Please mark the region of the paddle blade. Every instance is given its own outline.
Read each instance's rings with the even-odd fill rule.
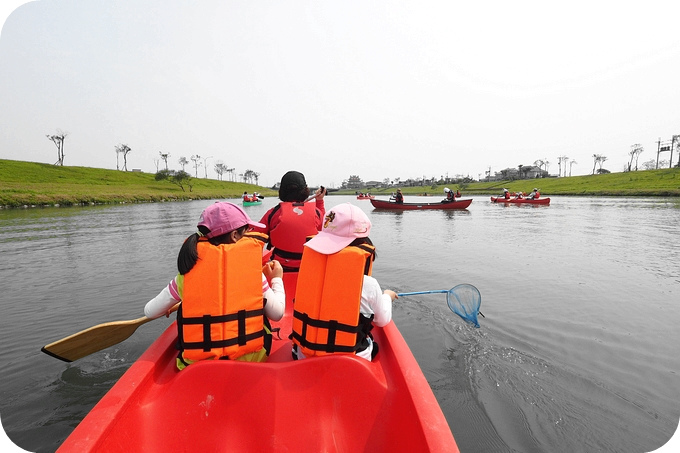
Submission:
[[[477,317],[481,304],[481,295],[478,289],[473,285],[464,283],[456,286],[447,292],[447,303],[450,309],[466,321],[480,328]]]
[[[139,326],[152,319],[143,317],[138,319],[129,321],[119,321],[106,323],[94,326],[42,347],[41,351],[51,356],[67,362],[73,361],[102,350],[119,343],[131,336]]]

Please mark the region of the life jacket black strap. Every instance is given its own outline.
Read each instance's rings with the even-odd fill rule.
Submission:
[[[302,253],[300,252],[293,252],[285,250],[278,248],[274,248],[273,254],[276,256],[286,259],[290,259],[301,260],[302,258]]]
[[[189,317],[179,316],[178,319],[179,326],[192,325],[203,325],[203,341],[189,342],[181,340],[180,344],[183,349],[201,349],[206,352],[214,348],[222,348],[237,345],[243,346],[249,341],[266,335],[264,329],[246,335],[246,320],[249,318],[264,316],[264,309],[259,309],[255,310],[239,310],[238,312],[219,316],[214,316],[207,314],[200,317]],[[225,339],[216,341],[211,339],[211,333],[210,329],[213,324],[223,323],[237,321],[238,328],[237,329],[238,333],[235,338]]]
[[[294,309],[294,317],[302,322],[302,328],[300,334],[293,331],[292,338],[296,339],[300,345],[311,350],[331,353],[340,352],[353,353],[361,350],[362,342],[365,337],[361,333],[365,332],[365,327],[361,324],[355,326],[341,323],[336,320],[325,321],[312,318],[306,313],[301,313]],[[327,343],[313,343],[307,339],[307,326],[326,329],[328,330]],[[357,338],[354,346],[340,345],[335,344],[336,336],[338,331],[357,334]]]
[[[263,244],[267,244],[269,240],[269,236],[266,234],[253,231],[249,231],[244,234],[244,237],[248,237],[259,241],[263,243]]]
[[[245,335],[240,335],[235,338],[216,341],[212,341],[209,337],[205,340],[200,342],[184,342],[183,345],[184,350],[193,349],[201,349],[205,352],[209,351],[213,348],[223,348],[235,345],[237,344],[242,345],[249,341],[265,336],[265,331],[263,328],[262,330]]]
[[[369,270],[370,272],[372,262],[374,259],[375,251],[375,247],[370,246],[366,244],[361,244],[353,246],[368,252],[371,254],[367,257],[364,267],[364,275],[369,275]]]

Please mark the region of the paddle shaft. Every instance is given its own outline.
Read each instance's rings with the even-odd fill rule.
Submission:
[[[134,320],[108,322],[94,326],[42,347],[41,351],[51,356],[67,362],[70,362],[94,353],[119,343],[131,336],[139,326],[153,320],[145,316]],[[176,311],[179,307],[179,302],[169,310],[168,314]]]

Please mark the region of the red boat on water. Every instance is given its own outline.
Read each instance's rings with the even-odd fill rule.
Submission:
[[[396,203],[393,201],[374,199],[370,200],[374,208],[379,209],[402,210],[425,210],[436,209],[441,210],[466,209],[471,203],[473,199],[461,199],[446,203],[439,202],[429,203]]]
[[[507,199],[503,197],[497,197],[491,196],[491,202],[500,203],[528,204],[543,205],[550,205],[550,197],[544,198],[537,198],[533,199],[529,198],[511,198]]]
[[[292,305],[280,323],[272,323],[281,328],[278,340],[275,336],[269,360],[264,363],[250,363],[225,360],[196,362],[180,372],[175,368],[177,328],[174,322],[128,370],[80,423],[59,448],[58,452],[119,452],[123,451],[166,452],[184,451],[207,452],[258,452],[262,451],[319,452],[392,452],[396,451],[459,452],[458,448],[444,415],[426,379],[394,322],[372,331],[381,349],[373,362],[351,355],[336,355],[293,361],[291,354]]]
[[[369,199],[373,199],[376,197],[372,195],[365,195],[361,194],[356,196],[358,200]]]

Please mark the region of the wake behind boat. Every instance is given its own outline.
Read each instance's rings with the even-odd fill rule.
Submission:
[[[370,201],[374,208],[379,209],[404,210],[413,210],[442,209],[446,210],[453,209],[466,209],[471,203],[473,199],[461,199],[445,203],[441,202],[431,203],[396,203],[392,201],[376,199],[371,199]]]
[[[333,355],[296,361],[291,357],[292,305],[280,323],[272,323],[282,330],[274,338],[271,355],[266,363],[250,363],[225,360],[196,362],[180,372],[175,368],[177,328],[174,322],[128,370],[82,421],[60,447],[59,452],[158,451],[293,451],[297,452],[404,451],[459,452],[458,448],[440,407],[426,379],[394,322],[372,331],[381,351],[372,362],[351,355]]]

